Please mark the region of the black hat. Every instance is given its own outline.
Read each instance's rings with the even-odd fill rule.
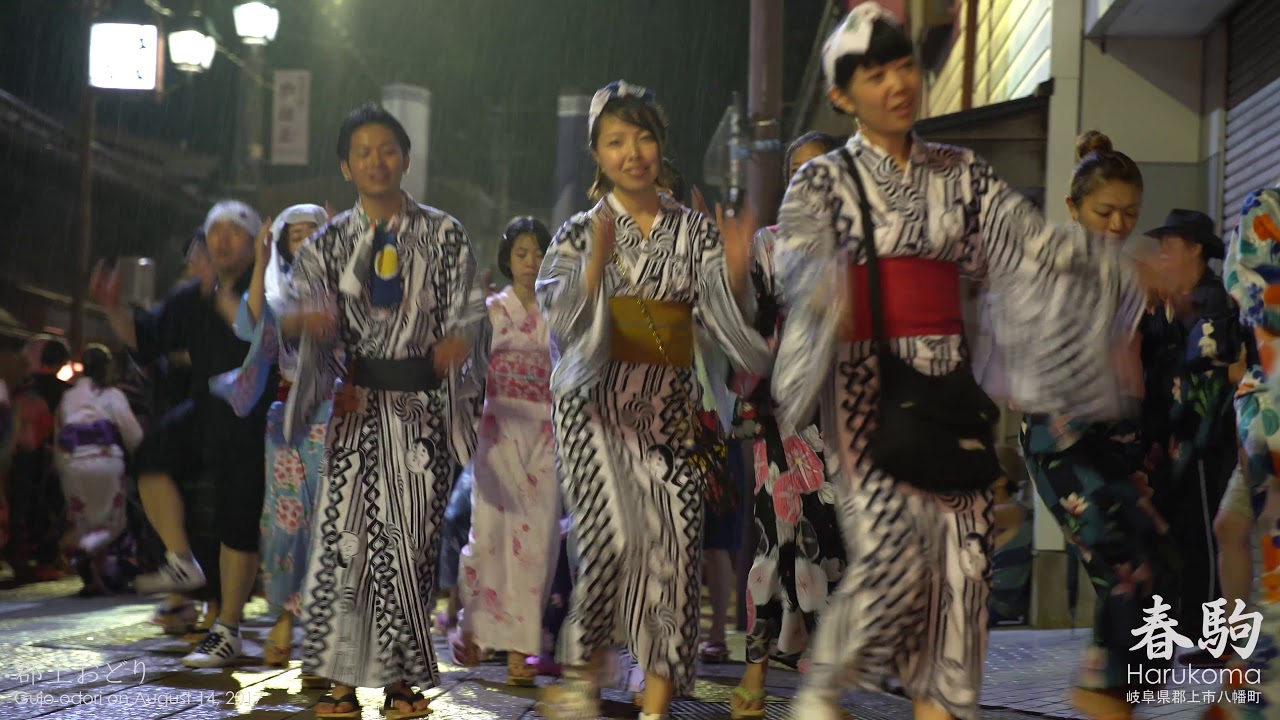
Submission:
[[[1213,220],[1203,212],[1181,209],[1174,209],[1168,214],[1164,225],[1149,231],[1144,234],[1158,239],[1170,235],[1175,235],[1201,245],[1203,257],[1207,259],[1223,259],[1225,255],[1225,246],[1221,238],[1216,235]]]

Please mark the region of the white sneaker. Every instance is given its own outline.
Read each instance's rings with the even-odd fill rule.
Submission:
[[[170,551],[166,555],[166,561],[156,572],[137,576],[134,581],[135,588],[139,594],[149,595],[159,593],[179,593],[188,592],[203,587],[206,583],[205,575],[194,557],[185,559]]]
[[[242,639],[237,635],[232,635],[231,631],[216,621],[205,638],[186,656],[181,660],[184,666],[196,668],[211,668],[228,666],[237,660],[241,654],[243,647]]]

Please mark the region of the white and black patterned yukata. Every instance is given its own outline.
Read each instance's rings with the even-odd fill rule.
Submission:
[[[843,690],[854,687],[878,692],[887,677],[897,677],[912,698],[932,700],[961,720],[976,720],[986,644],[992,523],[990,490],[946,496],[920,490],[875,468],[867,450],[879,397],[878,375],[870,341],[841,341],[832,298],[848,294],[846,266],[864,263],[858,194],[838,151],[809,161],[794,177],[783,201],[775,256],[789,311],[773,374],[773,390],[786,422],[806,421],[819,406],[849,563],[810,644],[812,670],[798,699],[797,712],[818,716],[810,702],[835,708]],[[857,134],[847,144],[870,196],[879,258],[915,257],[956,263],[963,277],[984,278],[1002,304],[995,334],[1003,342],[1010,382],[1023,399],[1047,408],[1090,402],[1089,394],[1110,392],[1104,380],[1082,388],[1079,383],[1106,375],[1091,351],[1120,328],[1135,326],[1143,299],[1115,252],[1105,252],[1080,229],[1048,226],[1034,206],[996,178],[988,165],[968,150],[926,143],[915,136],[907,169]],[[966,353],[961,335],[891,338],[891,349],[926,374],[943,375],[957,367]],[[930,438],[921,438],[921,452],[928,452]],[[1078,346],[1058,344],[1070,337]]]
[[[438,685],[439,676],[430,636],[432,589],[440,541],[440,526],[458,467],[466,463],[474,449],[478,378],[469,376],[472,367],[483,367],[488,328],[482,294],[472,289],[475,265],[468,237],[458,221],[439,210],[416,204],[406,194],[404,210],[392,220],[402,293],[398,306],[374,307],[368,285],[372,269],[373,228],[359,206],[333,219],[299,251],[295,265],[291,301],[325,295],[337,301],[338,341],[326,348],[305,336],[297,378],[288,403],[286,433],[305,426],[309,408],[323,398],[353,354],[384,360],[426,357],[432,344],[447,336],[462,335],[475,342],[471,363],[432,392],[407,392],[359,389],[365,400],[360,411],[333,417],[328,427],[308,574],[302,596],[305,628],[303,671],[349,686],[379,687],[402,681],[423,688]]]
[[[538,301],[549,319],[554,367],[552,377],[558,472],[570,514],[580,565],[570,610],[560,637],[560,660],[569,665],[586,665],[595,651],[623,644],[643,669],[673,680],[678,693],[692,688],[697,650],[705,477],[702,471],[681,457],[679,424],[689,411],[678,388],[681,384],[700,408],[700,390],[691,368],[611,361],[609,297],[633,295],[631,287],[612,262],[608,265],[596,297],[586,297],[582,278],[591,248],[590,215],[578,213],[560,229],[545,258],[537,285]],[[616,217],[616,251],[645,299],[693,304],[695,319],[737,367],[760,373],[770,359],[764,341],[750,326],[730,293],[720,235],[712,222],[665,196],[647,240],[635,222],[611,196],[602,201],[611,203]]]

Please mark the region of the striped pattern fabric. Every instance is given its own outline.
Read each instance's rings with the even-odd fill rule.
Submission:
[[[584,664],[599,649],[622,644],[642,668],[673,680],[679,693],[692,689],[697,651],[705,476],[682,451],[680,428],[689,411],[684,392],[698,405],[702,394],[692,369],[610,360],[608,300],[612,296],[633,294],[632,283],[644,298],[693,304],[696,319],[734,365],[760,374],[770,359],[764,341],[746,322],[729,291],[723,248],[714,224],[663,195],[661,209],[646,239],[634,221],[610,196],[617,231],[615,251],[632,276],[629,283],[616,264],[610,264],[597,297],[584,294],[582,276],[591,248],[590,214],[578,214],[561,227],[544,260],[537,286],[538,300],[548,319],[554,351],[552,381],[558,471],[573,524],[580,565],[569,614],[561,633],[560,660],[571,665]]]
[[[312,531],[312,544],[302,602],[307,631],[304,643],[303,671],[348,685],[374,688],[399,681],[425,688],[440,682],[431,640],[430,597],[440,543],[439,530],[457,467],[467,462],[474,447],[475,403],[465,393],[466,380],[455,373],[444,387],[430,392],[362,391],[363,405],[358,411],[333,418],[329,424]],[[399,306],[374,308],[367,292],[348,293],[339,283],[368,252],[368,220],[358,208],[335,218],[303,246],[295,262],[289,301],[320,297],[337,309],[338,339],[328,348],[305,338],[299,360],[298,378],[287,404],[291,428],[309,428],[313,411],[325,399],[344,362],[353,354],[382,359],[424,357],[437,340],[458,334],[475,342],[472,367],[483,367],[489,325],[480,290],[472,288],[476,265],[466,233],[456,220],[437,209],[418,205],[406,196],[405,208],[395,220],[405,293]]]
[[[848,265],[863,263],[858,197],[837,152],[813,159],[795,174],[781,207],[774,263],[788,313],[771,382],[784,424],[800,425],[819,410],[826,439],[829,475],[837,487],[849,565],[820,623],[802,698],[833,703],[847,685],[877,691],[886,677],[896,676],[914,697],[933,700],[961,720],[977,719],[987,622],[991,498],[988,491],[945,497],[923,492],[876,469],[868,453],[879,399],[878,367],[869,342],[839,342],[840,313],[850,295]],[[1080,228],[1060,228],[1047,224],[1033,205],[996,178],[990,167],[968,150],[914,140],[907,169],[857,134],[847,143],[870,194],[878,257],[915,257],[956,262],[965,277],[985,282],[994,300],[989,320],[1011,400],[1026,409],[1068,407],[1104,414],[1114,410],[1116,384],[1106,370],[1109,344],[1137,325],[1143,300],[1118,249],[1089,239]],[[922,372],[937,375],[952,371],[967,359],[964,339],[957,335],[893,338],[890,348]],[[921,452],[928,452],[930,439],[921,438]]]

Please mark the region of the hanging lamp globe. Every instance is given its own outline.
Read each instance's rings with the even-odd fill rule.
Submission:
[[[267,45],[275,39],[279,26],[279,10],[268,3],[256,0],[239,4],[232,10],[237,34],[246,45]]]
[[[211,66],[217,51],[217,34],[210,21],[197,11],[192,13],[168,35],[168,42],[170,59],[178,70],[190,73],[200,73],[208,70]]]

